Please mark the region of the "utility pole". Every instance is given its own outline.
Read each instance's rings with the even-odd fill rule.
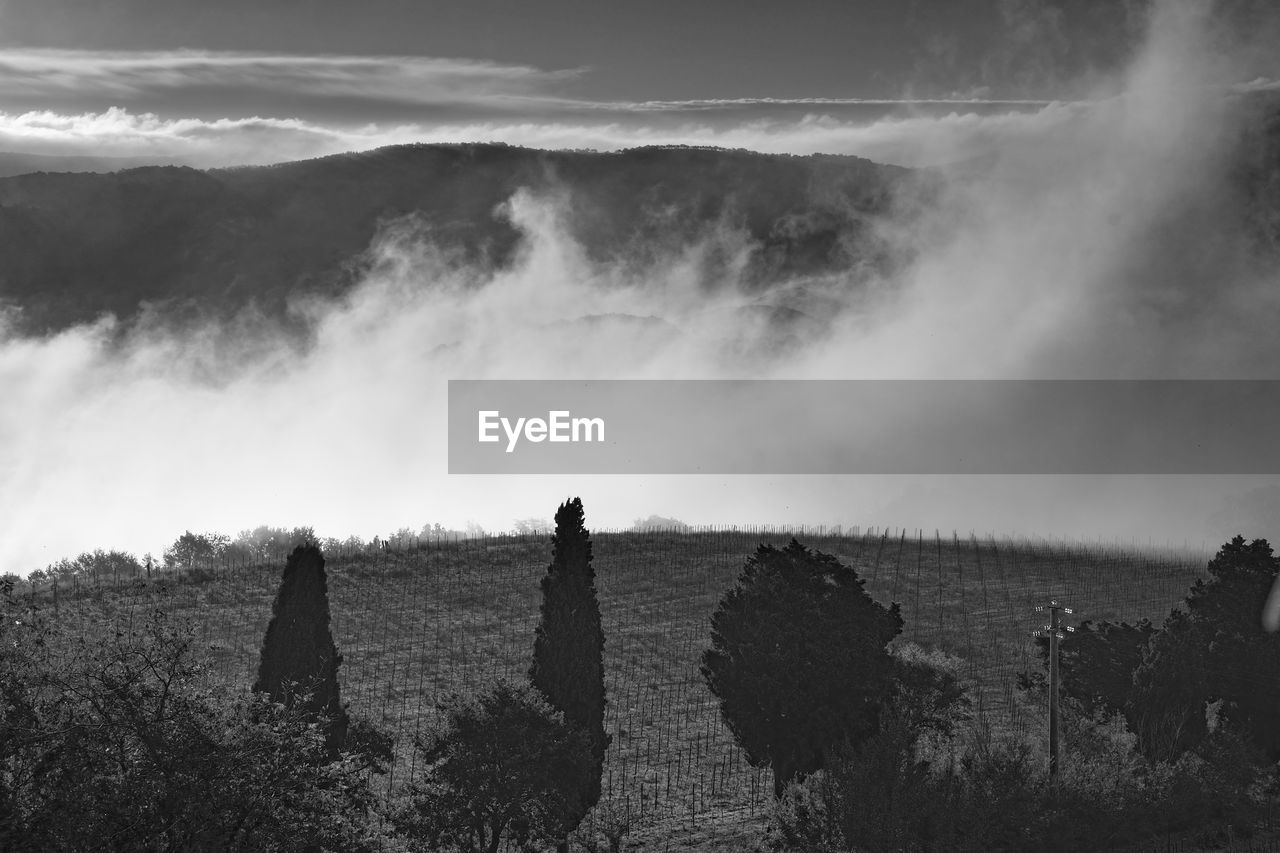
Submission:
[[[1059,770],[1059,721],[1060,717],[1059,700],[1060,677],[1058,655],[1059,641],[1065,638],[1067,632],[1073,632],[1075,628],[1061,625],[1060,614],[1073,614],[1073,609],[1062,606],[1056,600],[1052,600],[1046,605],[1040,605],[1035,607],[1036,613],[1050,612],[1050,624],[1032,633],[1036,637],[1048,636],[1050,645],[1049,734],[1050,767],[1049,774],[1051,792],[1056,792]]]

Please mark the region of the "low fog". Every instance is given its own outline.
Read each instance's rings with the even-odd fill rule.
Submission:
[[[1280,379],[1280,273],[1245,221],[1230,179],[1236,148],[1259,71],[1252,48],[1219,32],[1202,4],[1158,3],[1144,44],[1122,77],[1103,82],[1093,100],[1018,114],[918,117],[888,145],[871,137],[856,153],[885,162],[951,163],[931,205],[876,224],[882,239],[908,261],[887,279],[862,269],[814,280],[776,282],[764,294],[739,287],[751,247],[727,225],[687,253],[658,260],[593,263],[565,224],[572,197],[520,191],[495,215],[508,217],[525,236],[518,262],[505,270],[462,265],[435,247],[430,229],[411,218],[388,224],[369,248],[366,280],[342,299],[299,301],[293,309],[311,330],[304,346],[250,316],[231,326],[175,330],[160,320],[138,324],[120,337],[111,317],[43,339],[0,330],[0,570],[23,573],[95,546],[158,553],[185,529],[233,532],[258,525],[313,525],[321,536],[373,535],[431,523],[505,530],[518,518],[547,517],[567,495],[582,495],[592,528],[622,527],[653,512],[694,524],[868,525],[1212,546],[1231,533],[1278,537],[1275,477],[453,477],[446,475],[445,394],[449,378],[1245,378]],[[767,320],[786,307],[822,319],[785,340]],[[809,117],[794,129],[801,153],[821,138],[822,119]],[[682,141],[742,145],[731,136]]]

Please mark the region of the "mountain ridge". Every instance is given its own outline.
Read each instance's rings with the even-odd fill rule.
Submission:
[[[519,263],[530,236],[504,212],[520,192],[550,201],[561,236],[573,242],[587,263],[628,273],[661,269],[673,259],[694,257],[693,286],[712,289],[731,281],[746,305],[802,281],[836,275],[851,289],[872,278],[888,279],[920,249],[886,235],[909,233],[913,219],[927,212],[947,182],[982,182],[999,169],[999,158],[913,170],[841,154],[778,154],[704,146],[658,145],[611,151],[533,149],[501,143],[415,143],[267,165],[213,168],[149,165],[103,173],[34,172],[0,178],[0,310],[11,333],[42,336],[112,314],[121,333],[143,321],[179,325],[227,319],[249,311],[285,327],[307,323],[291,310],[299,298],[341,299],[367,277],[376,265],[377,241],[399,226],[411,240],[429,242],[448,263],[487,275]],[[1237,220],[1265,265],[1280,252],[1280,97],[1247,100],[1217,207],[1201,206]]]
[[[19,328],[29,333],[49,333],[111,313],[127,324],[146,306],[173,314],[228,315],[251,304],[278,315],[296,294],[340,295],[358,283],[363,255],[386,223],[416,216],[440,248],[465,263],[505,267],[514,262],[522,234],[496,212],[520,190],[568,198],[564,226],[592,262],[642,264],[687,248],[719,227],[739,230],[750,247],[753,282],[831,272],[857,261],[887,261],[868,223],[889,212],[910,171],[841,155],[778,155],[736,150],[665,146],[613,152],[549,151],[498,144],[415,144],[271,165],[200,170],[185,166],[148,166],[107,173],[36,173],[0,178],[0,302],[21,308]]]

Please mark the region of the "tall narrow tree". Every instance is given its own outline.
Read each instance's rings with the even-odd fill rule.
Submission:
[[[583,784],[582,812],[570,822],[573,828],[599,800],[604,756],[609,740],[604,729],[605,693],[603,670],[603,632],[592,567],[592,543],[585,527],[582,500],[575,498],[561,505],[556,513],[552,561],[541,583],[542,597],[540,621],[536,631],[530,681],[552,707],[563,712],[566,722],[581,729],[589,740],[593,762]],[[560,850],[567,850],[567,842],[561,841]]]
[[[342,659],[331,635],[325,564],[320,549],[314,545],[299,545],[288,557],[265,636],[254,691],[267,693],[276,701],[292,707],[299,696],[306,696],[306,707],[317,714],[327,714],[326,740],[331,752],[338,752],[345,744],[349,720],[341,701],[337,671]]]

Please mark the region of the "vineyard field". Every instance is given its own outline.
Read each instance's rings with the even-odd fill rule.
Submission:
[[[1041,620],[1034,607],[1054,597],[1075,609],[1075,619],[1161,620],[1203,572],[1208,555],[1104,545],[993,540],[901,530],[862,531],[737,529],[699,532],[593,533],[596,577],[605,631],[608,748],[601,804],[588,822],[631,821],[631,842],[643,841],[645,849],[709,849],[710,838],[737,850],[758,834],[772,800],[770,772],[751,767],[719,718],[718,706],[699,675],[699,657],[709,642],[709,617],[758,544],[785,545],[791,536],[856,568],[874,599],[899,602],[905,624],[897,643],[912,643],[957,657],[977,713],[995,724],[1021,730],[1028,724],[1014,686],[1017,673],[1037,666],[1031,634]],[[395,737],[397,755],[384,784],[395,790],[422,773],[413,749],[414,738],[432,725],[437,702],[452,692],[474,690],[496,678],[523,679],[529,664],[540,599],[539,583],[551,558],[548,537],[526,536],[427,542],[411,547],[325,554],[334,635],[344,659],[339,674],[351,712],[381,725]],[[258,654],[286,554],[259,563],[210,565],[153,573],[152,578],[86,578],[24,593],[64,619],[99,612],[123,616],[147,607],[193,622],[216,677],[247,688],[255,676]]]

